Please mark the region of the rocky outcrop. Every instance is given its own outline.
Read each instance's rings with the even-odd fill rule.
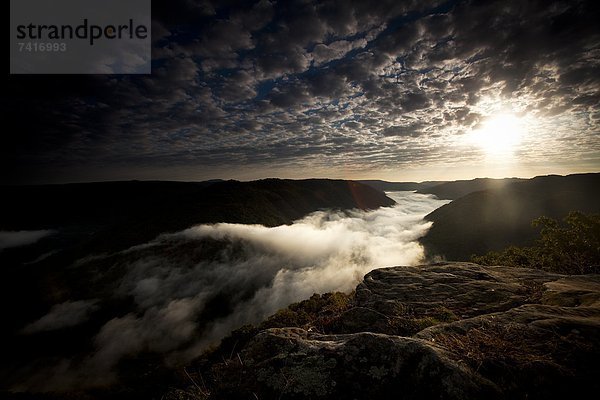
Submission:
[[[398,314],[403,315],[426,316],[435,314],[435,310],[443,307],[453,312],[458,318],[466,318],[497,311],[504,311],[532,300],[533,292],[544,283],[559,279],[560,275],[547,273],[543,271],[521,268],[495,267],[485,267],[469,263],[445,263],[416,267],[399,267],[375,270],[366,275],[363,281],[356,289],[356,300],[358,305],[380,311],[390,316]]]
[[[494,398],[497,394],[496,388],[489,382],[454,362],[441,351],[426,341],[404,337],[366,332],[336,335],[322,335],[295,328],[269,329],[256,336],[241,356],[247,367],[255,370],[261,398],[278,398],[283,394],[285,398],[305,399],[320,398],[343,399],[411,399],[434,398],[456,399],[473,398]]]
[[[265,329],[231,351],[231,358],[215,363],[194,365],[199,374],[210,377],[210,398],[361,399],[466,399],[474,398],[525,399],[571,398],[598,391],[600,372],[597,361],[600,354],[600,275],[567,276],[520,268],[486,267],[468,263],[446,263],[417,267],[395,267],[371,271],[358,286],[353,303],[333,320],[328,333],[316,332],[309,326]]]

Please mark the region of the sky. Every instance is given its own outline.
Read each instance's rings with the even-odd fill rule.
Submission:
[[[348,1],[256,1],[152,0],[152,75],[8,75],[8,85],[2,90],[5,129],[0,138],[0,183],[42,183],[142,179],[181,180],[331,177],[349,179],[382,179],[394,181],[448,180],[600,171],[600,3],[596,1],[505,0],[497,1]]]

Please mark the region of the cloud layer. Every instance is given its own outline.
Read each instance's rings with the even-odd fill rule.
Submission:
[[[397,265],[413,265],[422,261],[423,250],[416,240],[428,231],[430,223],[423,220],[423,216],[445,203],[432,197],[408,192],[398,192],[391,196],[398,202],[396,206],[373,211],[325,212],[313,213],[293,224],[271,228],[255,225],[221,224],[196,226],[177,233],[161,235],[152,242],[131,248],[116,255],[109,255],[111,268],[123,267],[124,274],[111,290],[116,298],[131,298],[136,306],[131,312],[107,320],[94,337],[95,351],[82,361],[66,360],[33,376],[28,386],[48,390],[68,387],[106,384],[115,379],[116,366],[123,358],[145,352],[165,354],[167,363],[178,363],[189,359],[239,326],[260,321],[277,310],[316,293],[351,290],[372,268]],[[97,302],[73,301],[54,306],[48,314],[25,328],[27,332],[56,329],[84,321]],[[82,261],[77,268],[85,268]]]
[[[65,79],[53,82],[11,79],[8,105],[10,117],[18,118],[23,132],[9,137],[7,157],[25,170],[40,165],[52,165],[46,178],[61,179],[57,172],[77,164],[86,167],[69,173],[72,180],[114,177],[170,178],[251,177],[270,175],[339,175],[341,169],[354,176],[401,169],[454,165],[481,165],[485,158],[480,149],[464,143],[463,137],[496,113],[508,112],[525,117],[527,133],[515,157],[522,165],[539,165],[550,161],[563,167],[597,169],[599,162],[600,39],[598,2],[588,1],[402,1],[260,1],[247,3],[178,0],[153,2],[154,65],[152,77],[121,76]],[[24,112],[40,118],[22,118]]]

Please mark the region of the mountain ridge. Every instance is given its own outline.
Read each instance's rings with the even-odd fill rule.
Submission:
[[[57,229],[66,226],[85,226],[84,231],[92,233],[92,239],[99,243],[104,241],[106,246],[122,248],[145,242],[161,233],[181,230],[195,224],[224,222],[229,223],[260,224],[267,226],[287,224],[312,212],[324,209],[373,209],[382,206],[391,206],[395,202],[382,193],[368,186],[352,181],[320,179],[295,180],[275,179],[266,179],[252,182],[229,181],[187,182],[153,181],[134,181],[28,186],[2,186],[3,196],[0,200],[0,230]]]
[[[442,256],[449,260],[466,261],[470,259],[471,255],[500,250],[510,245],[530,245],[536,236],[536,231],[531,225],[532,220],[543,215],[552,218],[561,219],[571,211],[580,211],[586,213],[600,213],[600,173],[564,175],[551,175],[503,184],[496,188],[472,192],[457,199],[428,214],[425,218],[434,224],[424,237],[420,239],[429,257]]]

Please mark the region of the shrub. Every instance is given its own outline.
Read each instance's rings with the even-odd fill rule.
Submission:
[[[517,369],[537,363],[553,363],[553,358],[539,347],[535,339],[531,338],[523,328],[518,325],[497,323],[489,321],[483,321],[480,325],[476,326],[462,334],[442,332],[437,333],[432,340],[450,352],[454,357],[467,362],[468,365],[477,370],[481,368],[502,365]]]
[[[319,332],[328,333],[331,329],[331,325],[339,315],[350,307],[354,296],[354,292],[347,294],[338,292],[326,293],[322,295],[314,294],[308,299],[298,303],[294,303],[284,309],[280,310],[270,317],[259,326],[260,331],[268,328],[291,327],[310,328]]]
[[[484,265],[502,265],[543,269],[552,272],[568,274],[577,274],[596,273],[600,272],[600,214],[587,215],[580,212],[571,212],[564,218],[562,223],[556,220],[543,216],[534,220],[531,225],[541,228],[540,235],[533,247],[520,247],[512,246],[499,252],[490,252],[481,256],[473,256],[472,261]]]

